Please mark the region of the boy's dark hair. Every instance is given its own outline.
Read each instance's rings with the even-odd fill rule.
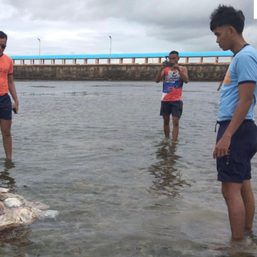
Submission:
[[[236,30],[237,32],[241,34],[243,32],[245,19],[243,12],[240,10],[236,10],[231,6],[219,5],[217,9],[214,10],[210,17],[210,28],[212,32],[216,27],[227,25],[233,26]]]
[[[3,38],[1,39],[6,38],[7,40],[7,34],[6,34],[2,31],[0,31],[0,38]]]
[[[176,54],[178,57],[179,55],[178,51],[173,50],[173,51],[170,52],[169,55],[174,54]]]

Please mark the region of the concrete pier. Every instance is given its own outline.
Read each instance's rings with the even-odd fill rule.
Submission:
[[[12,56],[14,63],[14,75],[16,80],[103,80],[126,81],[154,81],[156,75],[162,64],[169,52],[164,53],[142,53],[102,54],[63,55],[18,56]],[[181,52],[179,62],[188,68],[190,81],[218,81],[222,80],[232,57],[231,51],[213,51],[211,52]]]
[[[160,64],[83,64],[71,65],[67,64],[63,65],[54,64],[56,65],[46,64],[42,65],[38,64],[26,64],[24,65],[14,65],[14,78],[17,80],[85,80],[103,80],[126,81],[154,81],[156,73],[157,73],[161,66]],[[222,80],[228,67],[228,63],[194,63],[184,64],[180,64],[187,67],[189,72],[190,81],[218,81]]]

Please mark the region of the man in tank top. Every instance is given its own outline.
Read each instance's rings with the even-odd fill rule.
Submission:
[[[188,83],[189,80],[188,75],[187,68],[182,66],[178,66],[179,57],[179,53],[176,51],[171,51],[168,57],[170,59],[162,64],[163,65],[159,71],[156,76],[156,83],[163,81],[160,115],[163,116],[163,127],[165,138],[168,139],[170,138],[170,115],[172,115],[172,126],[173,124],[172,133],[172,139],[175,143],[177,141],[179,132],[179,121],[182,114],[183,108],[182,94],[183,88],[183,82]]]

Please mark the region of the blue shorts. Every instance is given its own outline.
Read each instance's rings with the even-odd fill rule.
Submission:
[[[238,129],[232,137],[231,142],[229,149],[229,154],[223,157],[217,158],[216,165],[217,163],[218,180],[222,182],[228,182],[241,183],[245,180],[251,179],[251,160],[257,150],[257,127],[253,120],[245,120]],[[221,138],[230,122],[231,121],[223,121],[219,123],[219,129],[217,135],[217,142]]]
[[[166,115],[172,115],[174,117],[180,118],[182,114],[183,108],[183,102],[181,101],[162,101],[161,103],[161,107],[160,114],[161,116]]]
[[[12,103],[9,95],[8,94],[4,94],[6,95],[0,96],[0,119],[7,120],[11,120],[12,118]]]

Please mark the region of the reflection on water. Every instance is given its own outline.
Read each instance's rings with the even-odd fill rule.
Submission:
[[[15,179],[12,177],[11,176],[9,171],[14,168],[15,168],[15,166],[14,162],[5,160],[4,163],[4,167],[2,171],[0,171],[0,187],[7,188],[11,191],[14,191],[15,189]]]
[[[31,232],[31,229],[27,226],[22,226],[17,228],[5,229],[4,231],[0,231],[0,256],[12,256],[14,255],[10,255],[14,250],[20,254],[14,256],[21,257],[25,257],[28,256],[27,253],[28,248],[31,244],[31,241],[29,240]]]
[[[0,236],[0,242],[3,243],[7,243],[18,246],[24,246],[29,244],[30,242],[28,239],[31,232],[31,230],[29,226],[19,226],[21,227],[12,228],[8,228],[4,230],[1,231]]]
[[[8,256],[10,253],[9,252],[12,248],[19,252],[19,257],[23,257],[27,256],[27,248],[31,243],[29,239],[31,230],[29,226],[19,226],[21,227],[11,228],[7,228],[3,230],[0,230],[0,256]],[[3,160],[3,167],[1,172],[0,170],[0,187],[7,188],[11,191],[9,192],[14,192],[15,190],[16,184],[15,179],[11,176],[10,171],[15,168],[15,166],[14,162],[6,160]]]
[[[157,146],[156,158],[158,161],[149,167],[149,172],[154,175],[153,185],[152,185],[151,189],[155,190],[159,193],[167,195],[174,197],[178,196],[180,191],[185,185],[190,185],[183,179],[182,179],[180,171],[176,167],[176,161],[181,157],[176,154],[177,143],[171,141],[167,142],[162,141],[159,146]]]

